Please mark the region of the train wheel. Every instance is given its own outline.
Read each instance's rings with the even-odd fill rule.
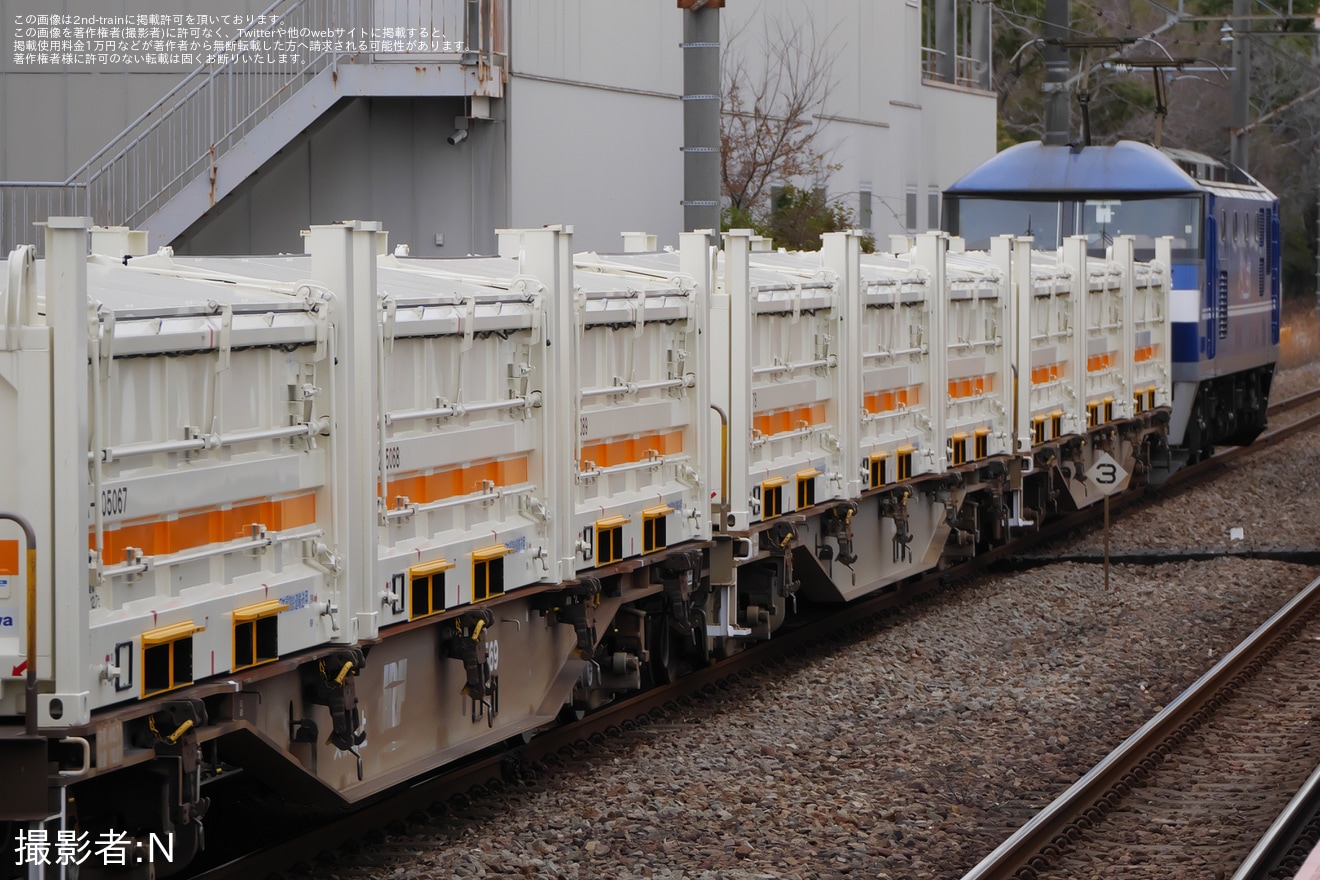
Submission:
[[[669,625],[669,616],[667,611],[648,615],[648,644],[650,652],[649,673],[654,684],[666,684],[675,680],[679,674],[679,654],[674,645],[675,636]]]
[[[689,620],[693,635],[693,657],[698,667],[704,667],[709,665],[711,660],[711,646],[712,640],[706,635],[707,625],[707,617],[704,609],[694,607],[689,616]]]

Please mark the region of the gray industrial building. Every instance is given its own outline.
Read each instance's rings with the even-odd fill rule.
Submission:
[[[0,0],[0,17],[9,33],[0,72],[0,241],[34,241],[29,225],[49,214],[88,214],[97,222],[146,228],[152,243],[195,253],[301,251],[298,229],[340,218],[378,219],[417,256],[494,252],[496,227],[571,223],[579,248],[618,249],[620,231],[643,230],[672,245],[683,225],[683,15],[672,0],[288,0],[268,7],[246,0]],[[831,89],[815,114],[833,171],[823,185],[880,237],[937,224],[938,191],[995,152],[995,98],[988,88],[989,7],[970,0],[926,0],[897,0],[729,0],[720,21],[753,76],[777,60],[756,52],[766,27],[807,32],[829,53]],[[227,42],[247,23],[247,42]]]

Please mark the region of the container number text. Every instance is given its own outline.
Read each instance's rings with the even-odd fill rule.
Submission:
[[[103,516],[121,516],[127,513],[127,506],[128,486],[110,489],[103,489],[101,495],[101,512]]]

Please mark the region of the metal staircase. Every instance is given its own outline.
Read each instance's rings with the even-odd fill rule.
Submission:
[[[56,215],[88,215],[99,225],[125,225],[148,231],[151,248],[169,243],[343,97],[368,95],[502,97],[506,66],[502,32],[507,0],[277,0],[204,64],[198,67],[63,182],[0,182],[0,255],[21,243],[36,241],[31,224]],[[301,53],[264,52],[276,34],[335,35],[300,38]],[[381,40],[383,34],[413,32],[411,40]]]

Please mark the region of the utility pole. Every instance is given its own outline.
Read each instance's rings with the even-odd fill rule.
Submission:
[[[719,8],[724,5],[724,0],[678,0],[678,8],[683,10],[683,58],[684,92],[683,96],[684,212],[684,227],[687,232],[709,228],[717,238],[720,230],[720,114],[721,92]]]
[[[1248,36],[1250,25],[1249,19],[1251,0],[1234,0],[1233,5],[1234,20],[1232,24],[1233,40],[1231,55],[1233,70],[1231,84],[1231,149],[1230,156],[1232,163],[1245,171],[1248,167],[1248,132],[1244,131],[1250,120],[1249,98],[1250,94],[1250,56]]]
[[[1069,0],[1046,0],[1045,46],[1044,50],[1046,77],[1044,85],[1045,99],[1045,129],[1043,143],[1047,145],[1066,145],[1070,139],[1070,112],[1071,106],[1068,82],[1070,70],[1069,51],[1065,44],[1070,36]]]

